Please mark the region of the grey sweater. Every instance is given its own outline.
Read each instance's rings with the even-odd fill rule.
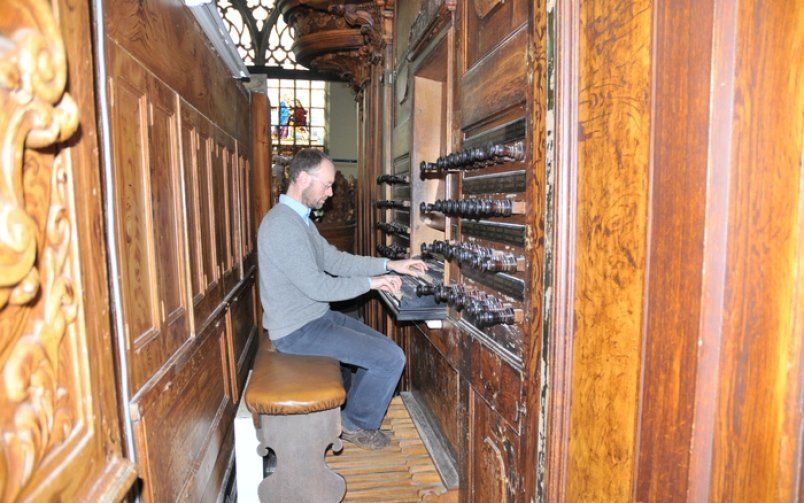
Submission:
[[[324,315],[329,310],[329,302],[351,299],[368,291],[370,284],[369,277],[385,273],[385,259],[357,256],[339,251],[322,237],[313,224],[308,225],[299,214],[285,204],[277,204],[262,220],[258,233],[258,257],[260,296],[264,311],[263,325],[272,340],[284,337],[307,323]]]

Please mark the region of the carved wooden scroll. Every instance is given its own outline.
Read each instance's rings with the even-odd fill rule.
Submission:
[[[393,17],[393,5],[383,1],[371,2],[356,2],[312,0],[278,0],[276,8],[280,10],[286,21],[295,31],[295,42],[293,48],[297,61],[317,71],[351,83],[354,90],[358,92],[371,77],[371,67],[382,62],[385,47],[389,40]]]
[[[101,401],[100,394],[92,393],[87,338],[84,325],[73,191],[73,166],[66,149],[58,144],[71,138],[77,129],[79,114],[75,101],[65,92],[67,61],[61,34],[48,1],[2,0],[0,8],[0,208],[0,500],[70,498],[87,493],[98,479],[75,483],[59,474],[78,463],[80,453],[85,469],[72,474],[79,481],[91,470],[114,473],[119,466],[112,457],[102,459],[97,447],[104,443],[92,401]],[[93,455],[98,466],[88,468]]]

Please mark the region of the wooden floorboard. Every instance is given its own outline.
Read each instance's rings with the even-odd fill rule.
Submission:
[[[336,455],[329,451],[326,458],[330,467],[345,478],[347,487],[344,502],[370,502],[397,503],[420,502],[428,497],[445,494],[446,490],[434,465],[400,397],[395,397],[391,403],[381,428],[391,439],[391,446],[378,451],[363,450],[345,441],[342,453]]]

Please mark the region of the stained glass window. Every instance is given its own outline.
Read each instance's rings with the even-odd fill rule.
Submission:
[[[304,66],[298,64],[291,49],[294,39],[293,28],[287,25],[275,7],[276,0],[217,0],[216,5],[245,64],[254,73],[262,73],[259,69],[268,68],[291,70],[307,70]]]
[[[320,81],[281,79],[267,79],[268,96],[271,104],[272,144],[274,154],[293,156],[300,148],[311,147],[326,149],[327,139],[327,109],[326,105],[328,93],[326,82]]]

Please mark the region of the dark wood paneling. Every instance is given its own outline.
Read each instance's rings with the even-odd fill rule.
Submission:
[[[227,335],[229,339],[229,367],[231,375],[232,389],[232,398],[234,403],[238,402],[242,392],[257,342],[256,338],[258,334],[254,311],[256,290],[255,276],[249,276],[230,301],[230,323]]]
[[[226,336],[224,319],[220,316],[206,331],[198,336],[189,344],[165,367],[155,383],[133,404],[134,425],[139,454],[142,458],[143,496],[147,502],[185,500],[205,487],[233,416],[234,406],[231,400],[226,350]]]
[[[527,21],[528,2],[524,0],[514,0],[512,1],[476,1],[460,2],[461,14],[465,23],[464,35],[465,39],[465,60],[463,66],[464,71],[470,69],[480,60],[487,55],[513,32]],[[479,14],[477,6],[483,4],[495,4],[487,13],[484,8]]]
[[[463,75],[461,79],[460,99],[461,115],[461,127],[467,128],[502,111],[509,109],[517,105],[524,107],[526,99],[526,64],[527,26],[523,26],[492,53],[492,54]]]
[[[410,364],[410,378],[411,388],[416,397],[422,400],[437,420],[440,428],[454,452],[459,452],[459,445],[458,415],[461,411],[455,406],[458,402],[458,384],[459,378],[455,369],[450,366],[442,355],[432,347],[426,337],[419,330],[414,330],[411,335],[409,356]]]
[[[470,442],[469,446],[470,458],[470,479],[468,491],[468,501],[476,502],[501,503],[514,501],[518,492],[518,482],[520,477],[517,466],[517,447],[519,440],[513,432],[509,430],[488,405],[476,394],[472,393],[471,403]]]
[[[165,2],[160,0],[146,0],[134,2],[127,0],[105,0],[103,4],[106,34],[128,51],[147,68],[212,121],[233,136],[242,139],[249,144],[249,95],[241,85],[234,82],[231,75],[184,3]]]
[[[639,439],[640,445],[635,495],[638,501],[683,500],[687,493],[687,476],[693,421],[695,374],[698,345],[705,200],[707,170],[708,102],[710,79],[712,2],[657,2],[654,62],[658,70],[655,74],[653,97],[654,104],[651,185],[651,245],[649,267],[646,340],[642,366],[643,384]],[[679,166],[684,166],[684,174],[680,177]]]
[[[514,369],[500,358],[493,350],[483,345],[476,338],[469,338],[466,343],[465,362],[469,370],[464,377],[468,379],[476,394],[480,396],[508,423],[509,427],[518,430],[518,422],[519,418],[518,407],[521,403],[521,373]]]

